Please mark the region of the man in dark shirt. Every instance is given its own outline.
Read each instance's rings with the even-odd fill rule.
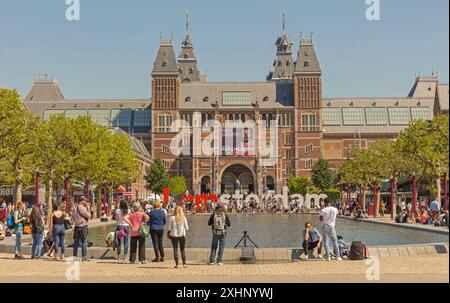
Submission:
[[[220,266],[224,264],[222,259],[225,246],[227,228],[231,226],[231,222],[223,204],[224,203],[219,202],[214,212],[210,217],[208,221],[208,226],[212,226],[213,236],[211,246],[211,251],[209,265],[214,265],[217,249],[218,247],[217,264]]]

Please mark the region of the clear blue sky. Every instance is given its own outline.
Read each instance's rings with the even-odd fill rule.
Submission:
[[[191,34],[202,73],[207,69],[210,81],[263,81],[275,56],[274,42],[281,29],[281,13],[286,11],[286,29],[295,42],[296,55],[300,32],[314,32],[314,42],[324,75],[324,97],[398,97],[407,95],[417,73],[429,75],[433,69],[438,71],[441,82],[448,83],[449,67],[449,0],[381,0],[381,21],[369,23],[365,18],[366,0],[307,0],[254,0],[229,0],[223,1],[201,0],[166,0],[162,1],[146,0],[81,0],[81,22],[70,22],[65,19],[65,0],[14,1],[0,0],[0,85],[18,89],[21,94],[26,94],[38,73],[56,74],[66,98],[145,98],[150,96],[150,74],[159,43],[160,31],[169,39],[172,31],[177,54],[184,32],[184,17],[186,8],[191,12]]]

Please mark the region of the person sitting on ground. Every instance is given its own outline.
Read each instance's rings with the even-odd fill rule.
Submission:
[[[338,244],[341,257],[348,256],[348,255],[350,251],[350,245],[344,241],[343,237],[341,236],[337,236],[338,240]]]
[[[116,236],[114,231],[110,232],[109,232],[106,237],[105,240],[106,247],[112,247],[114,251],[115,249],[115,238]]]
[[[322,237],[319,231],[315,228],[314,228],[310,222],[306,222],[305,227],[305,228],[302,233],[303,237],[302,248],[303,246],[304,258],[306,260],[308,260],[309,256],[308,254],[308,250],[314,250],[316,247],[318,251],[318,259],[322,259],[321,247],[322,241]]]
[[[438,216],[437,214],[436,217],[434,221],[434,225],[437,226],[448,226],[448,221],[447,223],[448,215],[448,211],[444,210],[441,210]]]
[[[103,211],[101,217],[100,221],[103,222],[107,222],[108,220],[107,214]]]
[[[407,221],[407,214],[406,210],[403,210],[396,216],[395,221],[397,223],[406,223]]]

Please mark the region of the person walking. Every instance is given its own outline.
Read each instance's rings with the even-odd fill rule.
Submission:
[[[129,260],[131,264],[135,264],[137,251],[139,248],[139,260],[142,264],[146,264],[145,249],[145,238],[140,232],[141,226],[144,222],[145,225],[149,221],[149,217],[143,210],[139,202],[135,202],[132,207],[132,212],[129,216],[129,222],[131,229],[130,233],[131,237],[130,246],[130,260]]]
[[[169,237],[172,243],[174,255],[175,264],[175,268],[178,268],[179,266],[178,247],[180,247],[181,255],[184,268],[187,268],[185,247],[186,245],[186,235],[189,228],[188,223],[183,210],[182,206],[177,206],[174,211],[174,215],[170,217],[169,221],[168,230]]]
[[[24,215],[24,212],[25,206],[23,202],[19,201],[17,204],[13,214],[14,226],[14,230],[13,230],[16,237],[15,246],[15,259],[20,259],[18,260],[24,259],[24,258],[21,253],[21,241],[23,233],[24,225],[27,221],[27,219]]]
[[[329,198],[325,198],[324,203],[326,207],[321,210],[319,218],[322,223],[323,241],[327,260],[331,261],[330,249],[329,246],[331,241],[334,247],[335,252],[336,260],[342,261],[341,254],[339,249],[337,236],[335,228],[336,217],[338,213],[337,209],[331,205]]]
[[[71,217],[74,225],[74,233],[73,256],[77,258],[78,251],[78,247],[81,246],[82,254],[82,261],[89,261],[87,254],[87,245],[88,227],[88,223],[90,219],[90,213],[89,206],[84,196],[82,196],[78,199],[78,203],[74,207],[72,211]]]
[[[34,206],[31,213],[30,217],[30,221],[32,234],[32,240],[31,259],[41,259],[42,253],[42,248],[44,228],[44,222],[42,217],[40,211],[39,207]]]
[[[117,249],[115,253],[115,259],[128,260],[128,255],[130,235],[130,225],[128,203],[125,201],[121,201],[118,208],[115,212],[113,217],[117,221],[116,232],[116,243]],[[122,243],[124,248],[124,254],[121,259],[121,253]]]
[[[61,249],[60,260],[64,260],[65,254],[65,232],[66,234],[65,220],[67,220],[67,214],[63,211],[60,208],[57,204],[53,204],[52,208],[52,218],[50,221],[49,231],[53,237],[54,249],[55,254],[54,255],[55,260],[58,260],[58,253],[60,247]]]
[[[215,211],[210,217],[208,221],[208,226],[212,226],[212,232],[213,234],[211,246],[211,252],[210,256],[209,265],[214,265],[217,249],[218,247],[217,264],[221,267],[223,264],[223,255],[225,246],[227,229],[231,226],[231,222],[229,217],[222,202],[219,202],[216,207]]]
[[[161,208],[161,202],[157,201],[153,203],[153,209],[151,210],[149,215],[150,219],[149,225],[150,227],[150,232],[155,254],[155,259],[151,262],[165,262],[165,257],[163,243],[164,229],[166,222],[166,216],[165,212]]]

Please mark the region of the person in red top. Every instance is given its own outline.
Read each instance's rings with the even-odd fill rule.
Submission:
[[[135,264],[136,260],[136,254],[139,246],[139,260],[142,264],[146,264],[145,251],[145,238],[139,235],[139,229],[142,222],[149,222],[149,215],[145,214],[142,208],[140,203],[135,202],[132,207],[133,212],[129,216],[129,220],[131,224],[130,229],[131,227],[130,234],[131,238],[130,243],[130,260],[131,264]]]

